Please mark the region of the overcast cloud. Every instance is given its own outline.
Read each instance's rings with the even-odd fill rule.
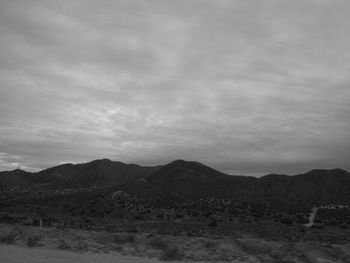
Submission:
[[[169,0],[81,1],[61,0],[0,0],[0,170],[11,170],[19,167],[33,171],[66,162],[82,162],[103,158],[146,165],[166,163],[175,159],[195,160],[232,174],[260,175],[272,172],[293,174],[315,168],[350,168],[350,2],[346,0],[255,0],[192,0],[180,1]]]

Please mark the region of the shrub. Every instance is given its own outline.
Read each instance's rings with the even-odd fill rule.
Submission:
[[[169,249],[169,246],[167,242],[161,238],[159,237],[154,237],[150,239],[149,244],[152,247],[156,249],[159,249],[164,250]]]
[[[209,240],[210,241],[205,241],[203,242],[203,246],[207,249],[213,249],[217,247],[217,243],[213,241]]]
[[[217,227],[218,226],[217,221],[214,217],[213,220],[212,218],[208,225],[210,227]]]
[[[175,260],[181,260],[183,256],[182,255],[177,247],[173,248],[169,248],[165,250],[164,251],[160,257],[160,260],[168,261]]]
[[[136,220],[143,220],[144,222],[145,219],[143,215],[137,215],[133,218]]]
[[[120,252],[124,249],[123,246],[119,245],[117,245],[113,247],[114,250]]]
[[[114,242],[118,244],[131,243],[133,243],[135,240],[135,235],[128,233],[119,233],[121,234],[117,234],[113,236]]]
[[[221,250],[223,251],[220,251],[217,259],[220,261],[225,262],[230,262],[233,258],[233,257],[230,252],[231,251],[225,250]]]
[[[299,226],[298,230],[300,231],[298,232],[305,233],[306,232],[306,228],[303,226]]]
[[[29,237],[28,236],[27,242],[27,246],[30,247],[35,247],[40,245],[39,242],[41,239],[42,238],[38,235],[33,235]]]
[[[17,221],[18,220],[14,217],[10,215],[6,214],[1,216],[0,217],[0,221],[4,223],[11,224],[15,224]],[[13,212],[11,211],[9,210],[9,212]]]
[[[138,228],[134,225],[131,226],[126,229],[126,232],[131,233],[136,233],[140,232]]]
[[[63,250],[71,249],[71,245],[66,242],[65,240],[61,239],[59,242],[58,246],[56,247],[59,249],[65,249]]]
[[[88,251],[89,247],[87,242],[80,242],[76,244],[75,243],[74,249],[78,251]]]
[[[158,220],[159,219],[163,219],[164,218],[164,214],[161,213],[157,215]]]
[[[15,231],[11,231],[11,232],[1,237],[0,240],[1,243],[12,244],[14,244],[16,242],[17,234]]]

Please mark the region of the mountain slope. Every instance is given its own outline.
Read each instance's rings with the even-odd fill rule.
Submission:
[[[243,198],[247,192],[251,191],[253,186],[252,182],[253,182],[257,179],[253,177],[241,176],[231,176],[223,173],[197,162],[191,162],[180,160],[176,160],[164,166],[151,175],[147,179],[147,184],[144,184],[145,187],[153,188],[157,188],[161,190],[164,196],[183,199],[195,199],[208,197],[227,198],[225,197],[236,198]],[[141,188],[143,192],[147,192],[147,190]]]
[[[46,169],[36,173],[31,173],[20,170],[0,173],[0,185],[3,189],[5,188],[17,186],[18,187],[27,187],[31,185],[39,185],[53,188],[58,187],[77,187],[108,186],[112,186],[121,184],[143,178],[156,171],[160,167],[149,167],[132,164],[123,164],[125,163],[111,161],[107,159],[103,159],[101,160],[95,160],[89,163],[75,164],[65,164]]]
[[[7,188],[18,187],[23,187],[28,186],[35,181],[35,177],[32,173],[24,171],[20,169],[15,169],[17,170],[0,172],[0,190]]]
[[[331,203],[350,203],[350,174],[345,171],[340,169],[322,170],[313,170],[306,173],[290,177],[292,178],[287,191],[289,193],[285,198],[295,202],[302,200],[305,202],[306,199],[310,203],[316,204]]]
[[[350,205],[350,174],[346,171],[340,169],[324,170],[313,170],[303,174],[292,176],[277,174],[266,175],[260,178],[228,175],[197,162],[190,162],[182,160],[178,160],[162,166],[145,167],[133,164],[125,164],[104,159],[81,164],[66,164],[54,167],[35,173],[30,173],[20,170],[0,173],[0,188],[38,186],[51,188],[64,187],[84,188],[93,186],[106,187],[114,186],[129,193],[146,199],[171,200],[192,200],[204,198],[217,198],[230,199],[234,201],[248,202],[258,204],[266,204],[276,207],[310,207],[315,205],[330,203]]]
[[[133,164],[123,164],[125,163],[111,161],[107,159],[100,160],[96,160],[88,163],[74,165],[72,164],[66,164],[44,170],[38,173],[39,177],[37,183],[43,184],[48,183],[55,185],[59,185],[80,187],[103,186],[111,186],[121,184],[139,179],[144,178],[158,169],[158,167],[146,167]]]
[[[133,184],[124,186],[124,190],[129,191],[133,194],[141,196],[148,194],[148,198],[157,195],[161,198],[166,198],[182,200],[187,199],[193,200],[203,198],[221,198],[244,202],[252,202],[258,204],[268,204],[278,208],[284,207],[293,208],[310,207],[315,204],[335,203],[338,204],[350,204],[350,173],[339,169],[327,170],[313,170],[303,174],[292,176],[277,174],[271,174],[259,178],[243,176],[232,176],[224,174],[200,163],[179,160],[170,163],[164,166],[148,177],[146,183]]]

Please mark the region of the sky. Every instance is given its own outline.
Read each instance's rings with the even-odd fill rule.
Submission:
[[[295,174],[317,168],[350,168],[350,0],[167,0],[0,0],[0,170],[22,169],[35,171],[67,162],[79,163],[101,158],[144,165],[164,164],[176,159],[199,161],[226,173],[258,176],[269,173]]]

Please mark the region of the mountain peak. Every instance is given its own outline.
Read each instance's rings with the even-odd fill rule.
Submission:
[[[189,161],[181,159],[177,159],[165,165],[166,166],[173,166],[190,167],[204,167],[213,169],[199,162],[193,161]]]
[[[111,160],[107,158],[102,158],[104,159],[97,159],[90,162],[92,163],[111,163],[112,161]]]
[[[19,168],[15,169],[11,172],[17,172],[15,173],[20,172],[21,173],[26,172],[26,171]]]
[[[187,161],[182,159],[178,159],[176,160],[175,160],[169,163],[170,164],[180,165],[193,163],[195,162]]]
[[[344,170],[339,168],[334,168],[336,169],[314,169],[304,174],[315,175],[341,175],[348,174],[348,172]]]
[[[338,168],[334,168],[336,169],[332,169],[331,171],[337,174],[345,174],[349,173],[345,170]]]
[[[173,181],[178,179],[185,180],[199,180],[197,181],[210,180],[219,177],[228,176],[214,169],[202,164],[198,162],[181,160],[175,160],[162,167],[148,178],[150,182],[160,182],[164,181],[168,182]]]
[[[268,174],[261,177],[259,178],[262,179],[276,179],[287,178],[288,176],[284,174],[277,174],[271,173],[273,174]]]

